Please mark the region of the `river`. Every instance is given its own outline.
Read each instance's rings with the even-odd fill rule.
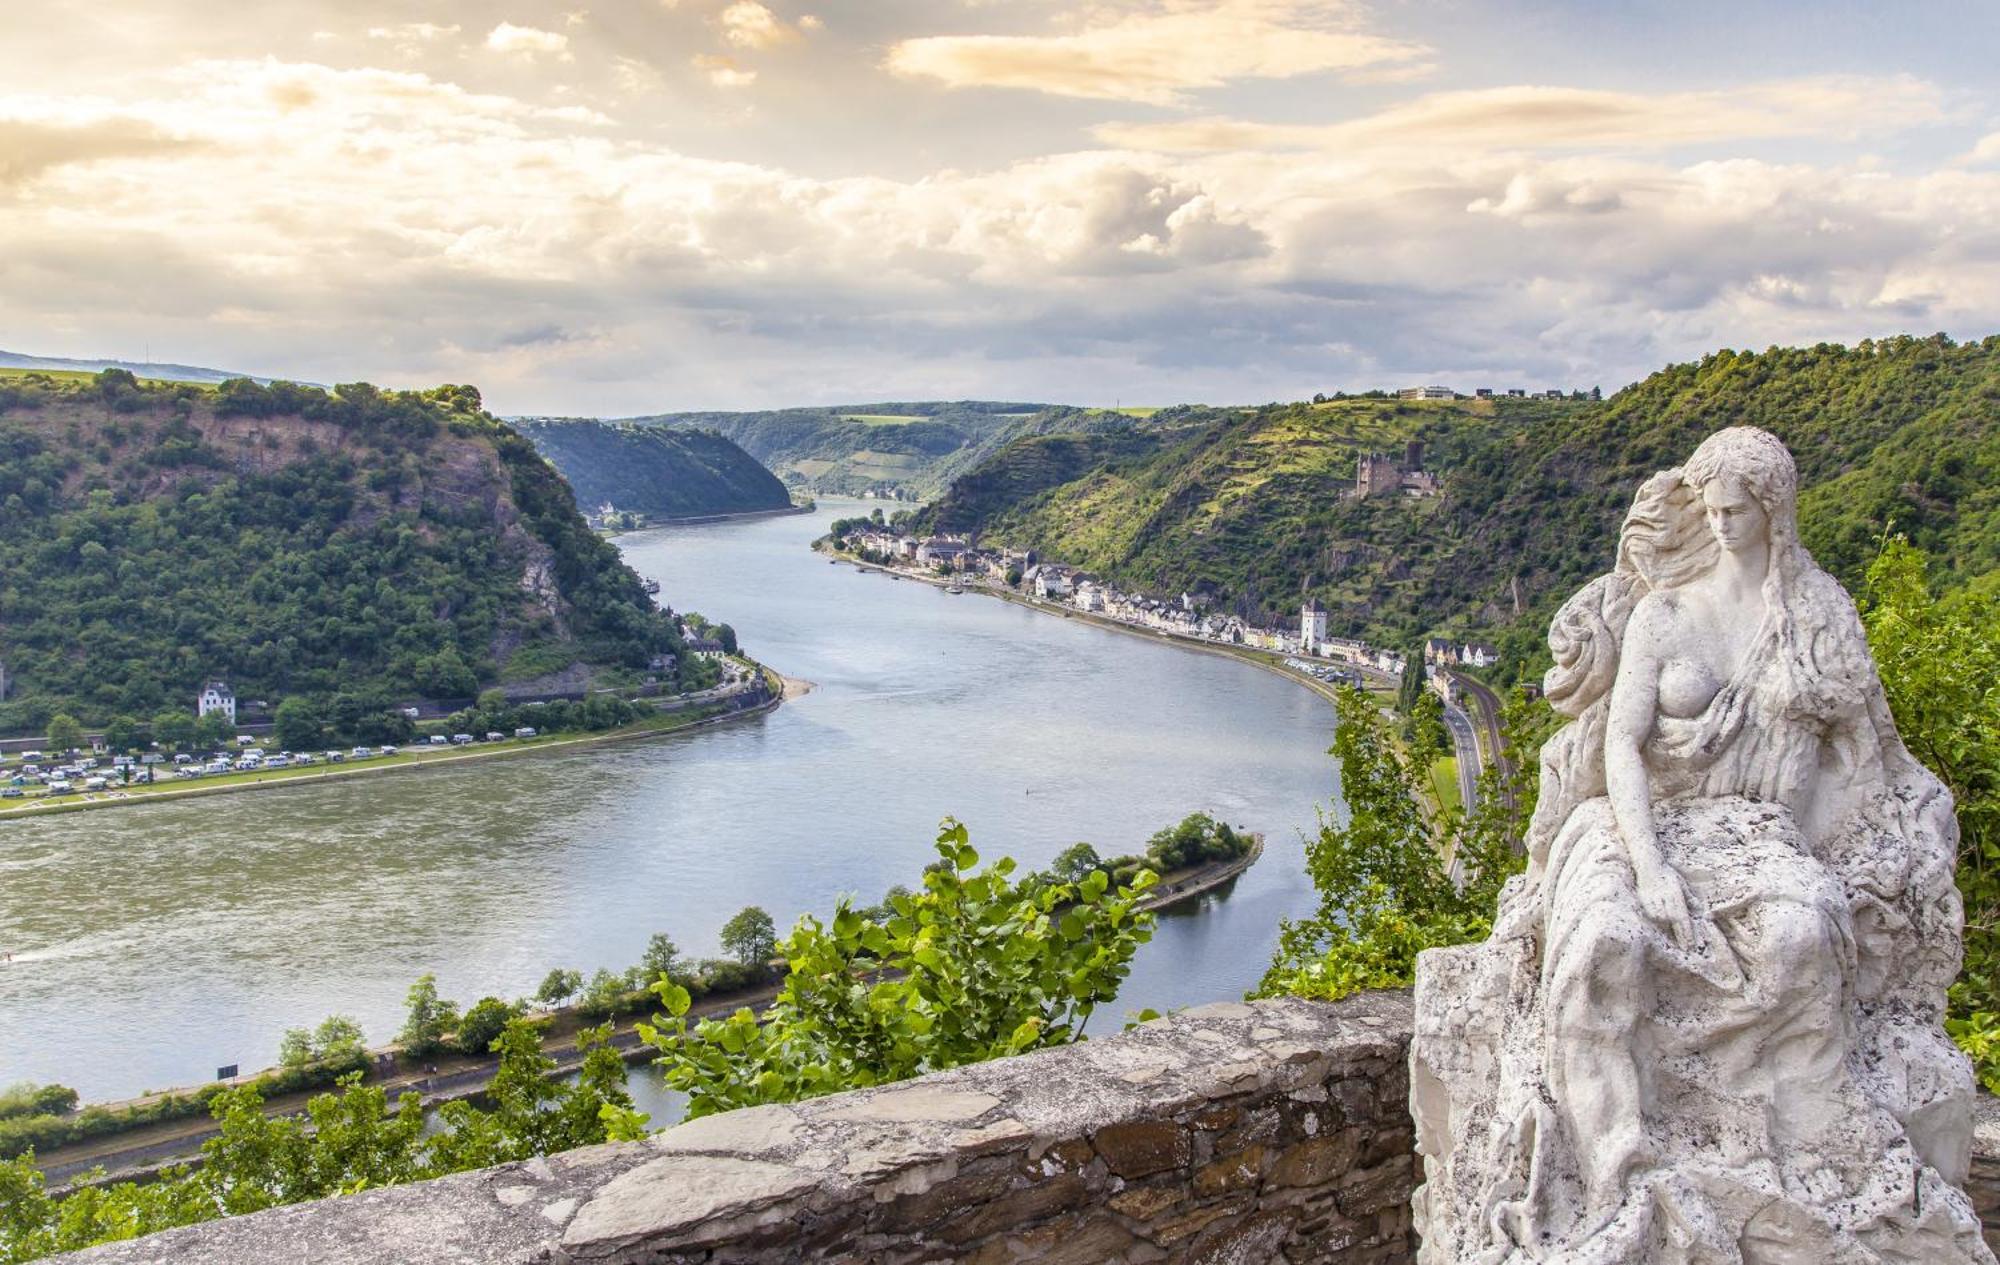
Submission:
[[[0,1081],[61,1081],[95,1101],[205,1080],[222,1064],[268,1065],[283,1030],[341,1012],[359,1019],[373,1042],[393,1038],[411,979],[434,970],[447,997],[523,996],[554,966],[624,969],[661,930],[693,956],[715,955],[717,929],[743,905],[763,905],[784,925],[849,893],[870,904],[893,883],[915,884],[945,814],[965,820],[980,853],[1038,867],[1078,839],[1107,854],[1140,850],[1150,832],[1198,809],[1267,834],[1266,855],[1226,892],[1162,920],[1119,999],[1091,1028],[1113,1030],[1128,1012],[1239,996],[1267,962],[1281,919],[1311,910],[1301,836],[1333,794],[1331,704],[1298,685],[1240,662],[1041,614],[1005,602],[827,564],[806,546],[854,502],[823,501],[816,514],[658,529],[619,538],[626,556],[677,607],[731,622],[751,655],[817,688],[770,714],[694,733],[561,754],[29,820],[0,827],[0,978]]]

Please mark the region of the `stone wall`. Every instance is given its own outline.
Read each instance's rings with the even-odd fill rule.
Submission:
[[[92,1262],[199,1261],[230,1265],[285,1261],[372,1265],[407,1262],[928,1263],[1202,1262],[1211,1265],[1385,1265],[1414,1259],[1407,1202],[1416,1172],[1407,1102],[1408,995],[1380,992],[1329,1005],[1296,1001],[1217,1004],[1084,1044],[789,1106],[753,1108],[688,1123],[641,1142],[600,1146],[424,1183],[221,1221],[79,1254]],[[1971,1194],[2000,1246],[2000,1102],[1983,1099]]]
[[[759,1107],[698,1120],[637,1143],[605,1145],[428,1182],[196,1226],[81,1254],[90,1261],[319,1262],[885,1262],[1202,1262],[1379,1265],[1413,1258],[1407,1204],[1414,1171],[1405,1063],[1411,1013],[1407,995],[1389,992],[1328,1005],[1292,1001],[1213,1005],[1101,1040],[784,1107]]]

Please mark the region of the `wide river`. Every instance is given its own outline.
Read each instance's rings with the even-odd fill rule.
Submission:
[[[0,1081],[61,1081],[94,1101],[205,1080],[222,1064],[269,1065],[283,1030],[338,1012],[356,1016],[374,1042],[393,1038],[410,981],[429,970],[454,999],[530,994],[551,966],[624,969],[658,930],[695,955],[716,955],[718,927],[743,905],[763,905],[783,924],[853,893],[869,904],[894,883],[917,884],[941,817],[959,816],[982,854],[1039,866],[1079,839],[1110,853],[1141,850],[1149,833],[1199,809],[1267,834],[1267,854],[1225,894],[1163,920],[1117,1003],[1092,1021],[1092,1031],[1114,1031],[1129,1011],[1238,997],[1267,963],[1281,919],[1311,910],[1302,839],[1334,794],[1331,705],[1303,687],[1240,662],[826,562],[806,546],[853,503],[823,502],[818,514],[648,531],[619,538],[627,557],[675,606],[734,624],[749,654],[817,688],[768,715],[689,734],[553,755],[39,819],[0,827],[0,1015]]]

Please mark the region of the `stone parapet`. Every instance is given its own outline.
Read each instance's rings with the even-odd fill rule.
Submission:
[[[1415,1257],[1408,1201],[1417,1173],[1408,1103],[1409,995],[1391,991],[1328,1004],[1293,1000],[1212,1005],[1083,1044],[787,1106],[757,1107],[692,1121],[641,1142],[606,1145],[421,1183],[219,1221],[78,1254],[76,1261],[399,1265],[403,1262],[636,1262],[762,1265],[839,1261],[874,1265],[1197,1262],[1213,1265],[1391,1265]],[[2000,1242],[2000,1103],[1983,1098],[1971,1190],[1993,1241]]]

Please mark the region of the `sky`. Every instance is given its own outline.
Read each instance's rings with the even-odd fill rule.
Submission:
[[[0,348],[29,354],[182,362],[325,383],[476,384],[496,411],[613,416],[674,410],[968,397],[1089,404],[1246,403],[1409,384],[1615,388],[1711,350],[1941,332],[1973,340],[2000,329],[2000,4],[1582,0],[438,0],[37,0],[0,6]]]

